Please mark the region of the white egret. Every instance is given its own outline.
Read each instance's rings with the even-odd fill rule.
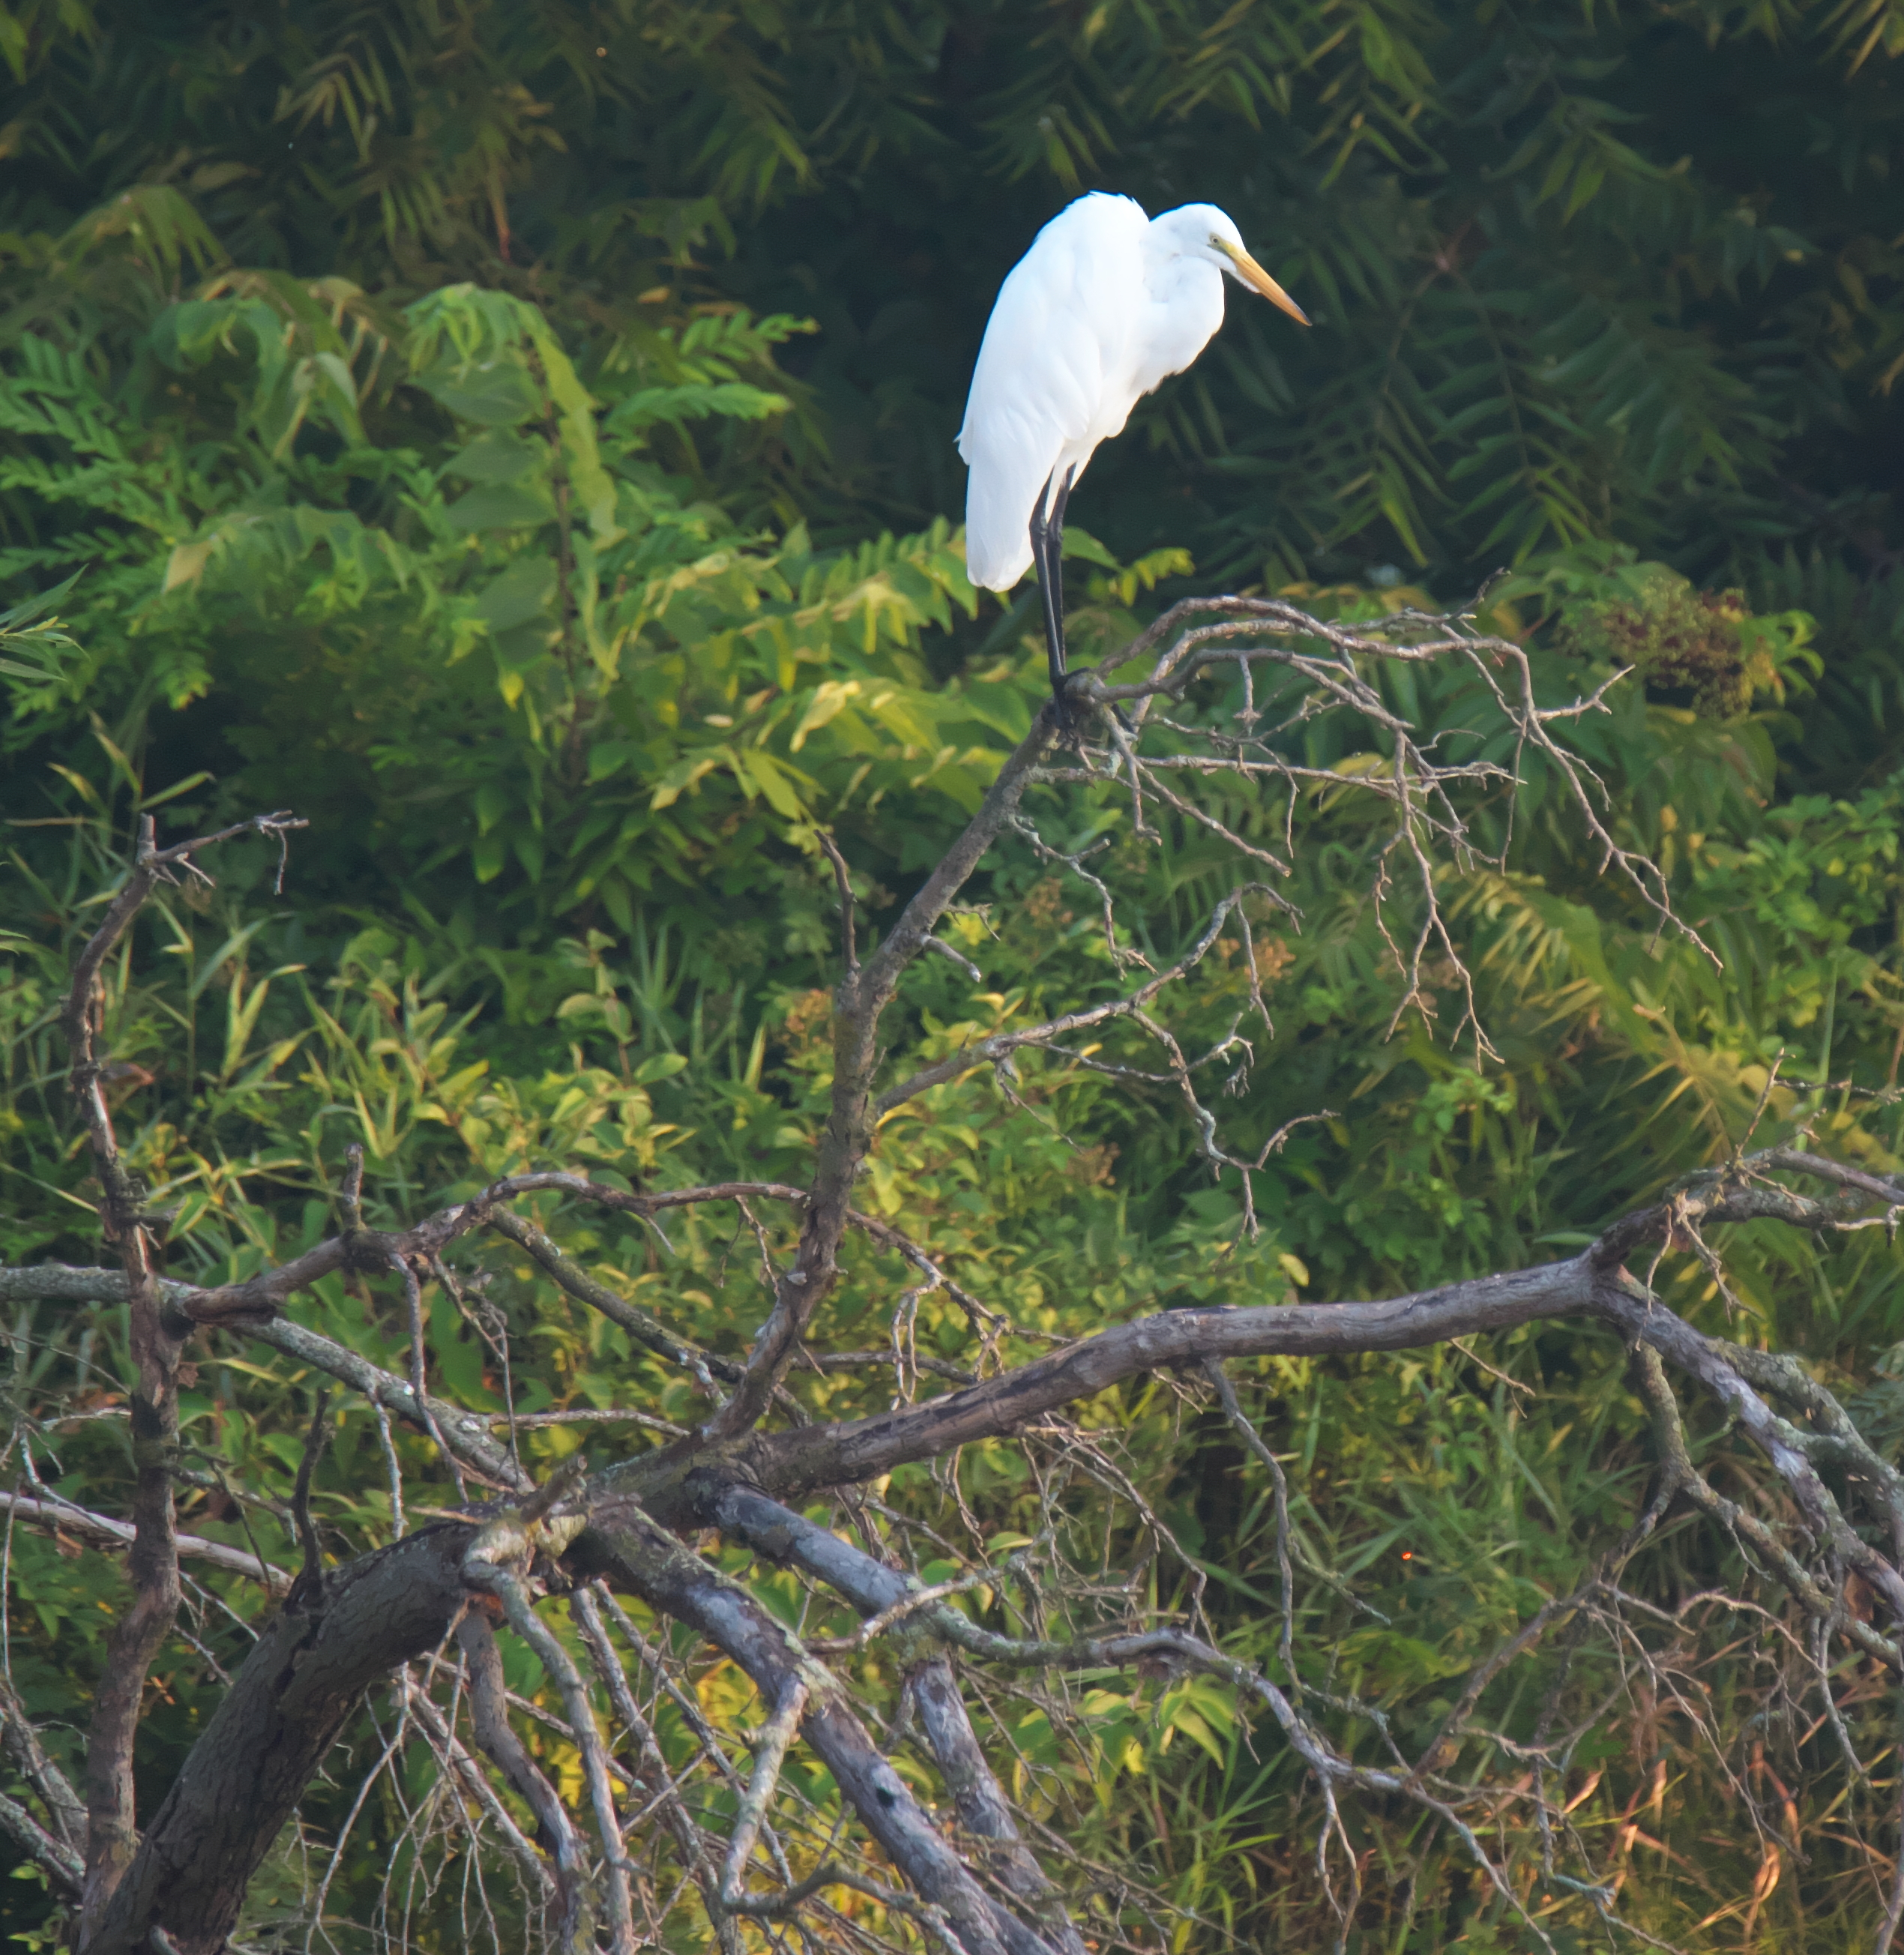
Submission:
[[[957,445],[969,469],[966,527],[968,570],[974,584],[1002,591],[1037,566],[1054,694],[1062,706],[1065,662],[1061,558],[1062,526],[1068,496],[1100,443],[1120,433],[1135,402],[1195,360],[1224,319],[1224,275],[1253,288],[1302,325],[1309,323],[1299,307],[1245,250],[1236,224],[1214,205],[1190,204],[1150,219],[1134,199],[1095,192],[1075,200],[1045,225],[1001,288],[981,345]]]

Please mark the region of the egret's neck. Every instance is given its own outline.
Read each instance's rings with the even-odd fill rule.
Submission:
[[[1207,257],[1175,249],[1169,241],[1153,238],[1146,240],[1145,285],[1149,301],[1141,335],[1144,346],[1140,357],[1142,391],[1148,392],[1164,378],[1184,370],[1196,360],[1225,316],[1223,272]]]

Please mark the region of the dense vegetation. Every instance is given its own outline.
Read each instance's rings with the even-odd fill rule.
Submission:
[[[1808,1129],[1821,1147],[1888,1170],[1904,1049],[1903,187],[1892,181],[1904,18],[1887,3],[1430,8],[558,5],[513,0],[269,8],[71,0],[0,7],[0,1263],[99,1260],[52,1007],[148,809],[164,834],[293,807],[310,825],[278,894],[266,851],[216,864],[216,892],[168,892],[105,977],[115,1096],[140,1173],[175,1210],[172,1267],[196,1280],[310,1239],[326,1225],[348,1141],[367,1151],[367,1199],[408,1217],[526,1162],[651,1183],[797,1173],[824,1108],[826,987],[838,972],[820,831],[838,836],[875,930],[939,853],[1037,708],[1041,656],[1024,593],[1002,607],[963,578],[951,444],[983,318],[999,279],[1068,196],[1095,185],[1153,208],[1209,197],[1316,320],[1300,335],[1239,301],[1196,371],[1165,389],[1093,468],[1072,537],[1079,651],[1112,648],[1169,597],[1293,588],[1325,615],[1466,599],[1491,571],[1488,618],[1531,647],[1552,696],[1634,665],[1607,713],[1569,735],[1605,781],[1617,836],[1654,858],[1714,956],[1602,875],[1537,767],[1504,855],[1438,885],[1455,946],[1397,1022],[1404,989],[1368,897],[1378,811],[1333,794],[1294,812],[1298,929],[1265,908],[1254,958],[1276,1022],[1237,1085],[1236,1135],[1327,1110],[1258,1179],[1265,1233],[1238,1244],[1239,1194],[1194,1160],[1169,1094],[1034,1059],[1011,1091],[891,1123],[867,1198],[1021,1324],[1060,1334],[1155,1305],[1383,1295],[1540,1260],[1745,1138]],[[1350,1579],[1389,1623],[1353,1616],[1336,1585],[1306,1589],[1305,1619],[1333,1686],[1383,1705],[1419,1751],[1459,1678],[1546,1597],[1565,1592],[1642,1494],[1646,1424],[1615,1340],[1552,1327],[1478,1355],[1264,1365],[1259,1403],[1314,1564]],[[1894,1852],[1897,1760],[1868,1781],[1803,1717],[1776,1622],[1742,1619],[1670,1691],[1609,1703],[1600,1739],[1572,1761],[1631,1919],[1684,1947],[1852,1946],[1883,1912],[1855,1834]],[[1204,1684],[1084,1701],[1089,1744],[1064,1751],[1028,1702],[1010,1714],[1025,1791],[1096,1865],[1139,1866],[1172,1909],[1143,1947],[1329,1946],[1301,1772]],[[1112,1395],[1090,1418],[1157,1517],[1075,1496],[1242,1652],[1269,1657],[1268,1488],[1222,1426],[1163,1385]],[[1801,1352],[1903,1434],[1890,1355],[1904,1347],[1896,1250],[1881,1231],[1826,1253],[1767,1225],[1734,1232],[1726,1288],[1695,1257],[1658,1280],[1676,1306],[1732,1335]],[[1093,889],[1021,838],[958,921],[976,986],[933,962],[908,991],[905,1035],[924,1052],[1099,994],[1115,978]],[[440,1293],[429,1362],[447,1382],[520,1411],[625,1402],[694,1415],[688,1386],[491,1246],[481,1311]],[[2,1478],[115,1511],[124,1329],[106,1308],[20,1307]],[[241,1545],[231,1487],[282,1505],[310,1415],[310,1381],[235,1338],[209,1348],[187,1392],[186,1525]],[[82,1722],[118,1576],[109,1560],[21,1528],[8,1538],[11,1673],[34,1715]],[[1113,795],[1046,791],[1043,840],[1073,858],[1097,846],[1161,965],[1202,927],[1234,864],[1194,821],[1136,837]],[[1355,1836],[1367,1896],[1353,1947],[1533,1946],[1446,1838],[1400,1818]],[[742,1353],[762,1314],[757,1271],[710,1224],[675,1246],[692,1270],[606,1236],[590,1253],[710,1349]],[[217,1695],[241,1632],[209,1600],[162,1665],[140,1763],[153,1802]],[[384,1782],[323,1903],[341,1946],[363,1945],[426,1766]],[[337,1552],[388,1537],[374,1425],[341,1412],[318,1510]],[[1676,1519],[1635,1566],[1666,1606],[1718,1583],[1750,1584],[1710,1530]],[[1032,1532],[1037,1491],[1006,1447],[975,1452],[965,1484],[981,1532],[966,1548]],[[401,1370],[399,1305],[352,1281],[296,1307]],[[1390,703],[1512,751],[1449,675]],[[1209,1044],[1249,985],[1227,941],[1183,1035]],[[303,1850],[288,1843],[247,1927],[303,1926]],[[858,1273],[844,1349],[886,1340],[891,1289]],[[1867,1737],[1886,1716],[1881,1675],[1846,1662],[1843,1715]],[[1735,1498],[1759,1485],[1715,1415],[1694,1443]],[[917,1304],[922,1348],[968,1358],[966,1320],[942,1298]],[[1281,809],[1213,789],[1201,804],[1266,845]],[[889,1387],[852,1372],[811,1386],[810,1406],[837,1414]],[[455,1939],[454,1896],[413,1897],[426,1945]],[[1361,735],[1318,721],[1301,757],[1361,758]],[[1590,1931],[1577,1896],[1541,1896],[1559,1945]],[[348,1768],[305,1819],[314,1840],[349,1809]],[[1497,1720],[1524,1737],[1556,1667]],[[524,1440],[540,1469],[579,1443],[562,1427]],[[269,1507],[253,1513],[265,1553],[295,1560]],[[707,1697],[738,1717],[744,1692],[713,1673]],[[233,1581],[213,1592],[243,1615],[258,1602]]]

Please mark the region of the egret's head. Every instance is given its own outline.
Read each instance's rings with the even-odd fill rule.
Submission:
[[[1212,204],[1185,206],[1156,220],[1182,241],[1180,247],[1189,254],[1207,257],[1229,275],[1258,291],[1279,309],[1305,326],[1309,323],[1305,314],[1245,248],[1238,228],[1227,214]]]

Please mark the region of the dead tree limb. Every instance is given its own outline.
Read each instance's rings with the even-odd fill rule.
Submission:
[[[178,870],[208,885],[211,880],[193,859],[197,854],[247,833],[279,840],[305,823],[282,811],[159,850],[152,816],[142,817],[132,869],[102,921],[77,957],[59,1022],[70,1053],[68,1086],[81,1111],[102,1194],[99,1212],[105,1239],[118,1249],[125,1282],[132,1358],[137,1375],[131,1400],[132,1447],[137,1475],[127,1566],[135,1600],[113,1629],[104,1680],[95,1698],[85,1771],[88,1821],[82,1933],[96,1926],[136,1850],[133,1754],[147,1671],[174,1623],[180,1598],[172,1476],[178,1449],[177,1373],[181,1340],[165,1323],[157,1283],[165,1217],[146,1211],[146,1191],[122,1163],[96,1049],[102,1006],[98,984],[102,966],[156,888]]]
[[[710,1437],[730,1440],[749,1431],[763,1415],[817,1310],[830,1294],[839,1277],[838,1252],[848,1224],[851,1192],[872,1137],[870,1110],[878,1063],[879,1022],[902,978],[996,839],[1009,826],[1037,763],[1057,731],[1055,710],[1048,704],[1001,770],[973,819],[911,899],[891,933],[873,954],[843,979],[836,992],[834,1018],[834,1082],[829,1119],[818,1144],[795,1261],[780,1278],[772,1312],[733,1397],[709,1425]]]

